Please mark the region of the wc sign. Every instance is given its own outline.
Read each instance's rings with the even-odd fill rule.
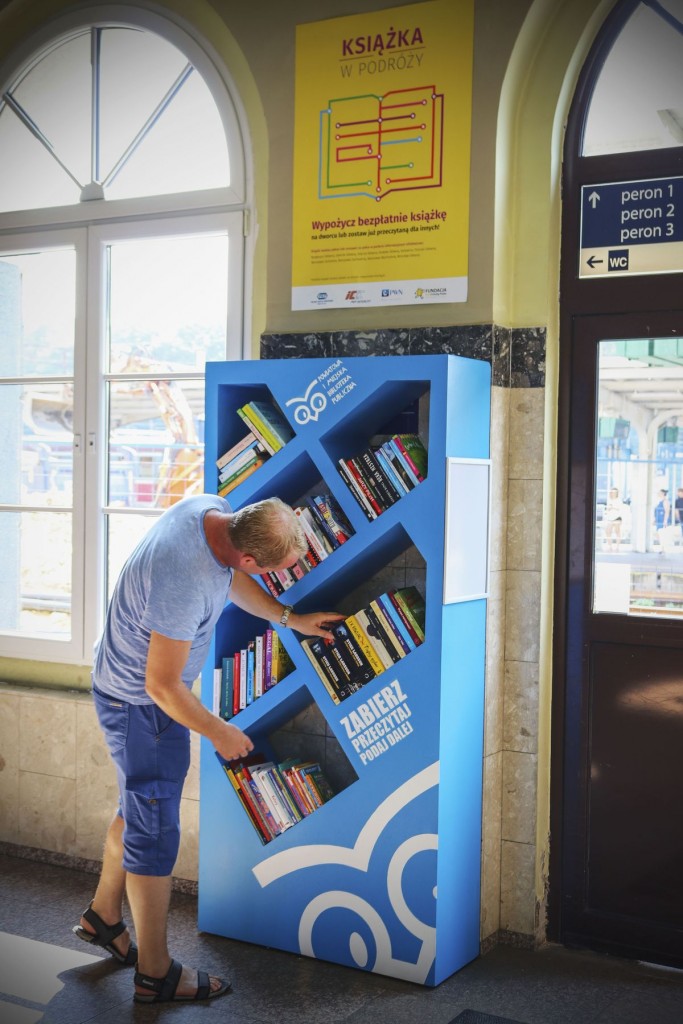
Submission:
[[[683,177],[676,177],[581,186],[580,278],[683,272]]]

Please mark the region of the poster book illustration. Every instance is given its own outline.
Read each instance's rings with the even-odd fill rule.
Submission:
[[[320,166],[318,199],[367,197],[379,202],[389,193],[442,186],[443,173],[444,97],[433,84],[419,87],[392,90],[383,95],[368,94],[343,97],[330,100],[326,109],[320,111]]]

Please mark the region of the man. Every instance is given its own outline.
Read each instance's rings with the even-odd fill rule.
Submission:
[[[189,765],[189,730],[198,731],[227,761],[246,756],[254,745],[240,729],[213,714],[190,692],[207,654],[215,625],[228,599],[246,612],[306,634],[332,639],[324,624],[343,617],[335,613],[298,614],[272,597],[251,576],[291,566],[308,547],[294,511],[275,497],[232,512],[226,500],[209,494],[185,499],[168,509],[148,532],[127,561],[115,586],[103,634],[96,646],[92,690],[98,717],[116,766],[120,792],[120,807],[107,833],[100,879],[92,902],[73,931],[84,940],[104,947],[123,964],[137,964],[134,999],[139,1002],[160,1002],[214,998],[230,990],[230,984],[183,966],[171,958],[166,941],[172,870],[180,845],[179,808],[183,784]],[[134,945],[121,918],[124,890],[131,907],[138,946]]]

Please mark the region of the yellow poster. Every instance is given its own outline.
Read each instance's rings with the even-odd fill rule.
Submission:
[[[296,45],[295,144],[294,162],[292,308],[296,310],[466,301],[467,292],[469,185],[472,74],[473,0],[432,0],[412,5],[298,26]]]

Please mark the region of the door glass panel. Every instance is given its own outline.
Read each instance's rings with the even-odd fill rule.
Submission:
[[[683,338],[642,338],[638,339],[600,341],[598,352],[599,383],[595,452],[596,456],[593,597],[593,611],[672,618],[683,617]]]
[[[0,376],[28,377],[72,375],[74,363],[75,299],[76,259],[74,248],[19,254],[0,254]]]
[[[107,383],[108,448],[105,501],[109,542],[116,541],[116,548],[109,548],[107,575],[111,587],[125,558],[143,531],[172,503],[203,490],[204,426],[204,371],[206,361],[225,358],[228,308],[228,237],[226,233],[120,241],[108,245],[108,326]]]
[[[71,636],[72,550],[72,515],[65,512],[24,511],[20,512],[4,511],[0,513],[0,534],[3,540],[0,550],[0,568],[3,580],[17,580],[18,585],[0,587],[0,631],[33,636],[48,635],[52,638],[66,640]]]
[[[204,400],[204,380],[151,379],[112,383],[110,390],[108,486],[107,505],[111,507],[154,508],[162,511],[181,498],[203,490],[203,446],[201,434]]]
[[[3,433],[0,448],[0,504],[9,505],[72,507],[73,447],[73,397],[71,384],[45,382],[25,384],[0,384],[0,429]]]

